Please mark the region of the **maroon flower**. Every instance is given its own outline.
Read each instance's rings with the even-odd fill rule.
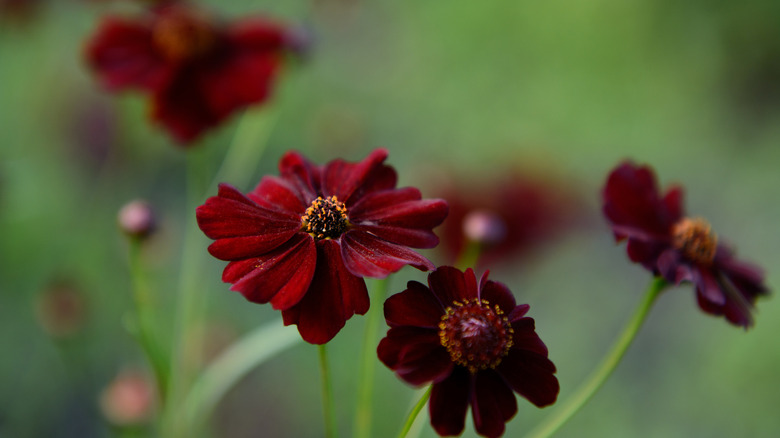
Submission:
[[[702,310],[713,315],[723,315],[730,323],[748,328],[753,324],[751,311],[758,296],[768,294],[768,290],[763,283],[763,273],[759,268],[736,260],[733,253],[727,246],[720,242],[705,219],[685,217],[682,206],[682,188],[673,186],[662,197],[659,193],[653,171],[648,167],[625,162],[612,171],[603,190],[603,211],[610,223],[617,241],[627,240],[627,251],[630,259],[670,282],[677,284],[688,280],[695,285],[698,303]]]
[[[482,244],[478,266],[494,266],[515,256],[521,257],[529,255],[576,225],[575,221],[584,216],[576,213],[581,209],[581,204],[574,193],[564,183],[545,178],[529,176],[518,169],[493,175],[492,180],[475,182],[470,179],[466,185],[456,181],[436,194],[448,201],[450,212],[441,230],[442,246],[451,257],[450,262],[454,263],[456,258],[465,248],[469,240]]]
[[[534,319],[525,316],[529,305],[517,305],[511,291],[501,283],[488,280],[486,271],[478,285],[472,268],[462,272],[453,267],[442,266],[428,275],[429,288],[419,282],[409,281],[406,290],[389,298],[385,303],[384,314],[390,329],[378,347],[378,358],[401,378],[412,385],[433,384],[429,408],[432,425],[439,435],[458,435],[463,431],[467,407],[471,405],[475,428],[480,435],[494,437],[502,435],[507,421],[515,415],[518,407],[512,389],[540,408],[556,401],[559,390],[555,366],[548,358],[547,348],[535,332]]]
[[[279,163],[280,177],[265,176],[253,191],[246,196],[227,184],[220,184],[218,196],[209,198],[197,211],[198,224],[208,237],[216,240],[208,249],[213,256],[230,262],[223,272],[223,281],[233,283],[232,290],[240,292],[250,301],[270,304],[282,312],[285,324],[296,324],[303,339],[313,344],[323,344],[332,339],[354,313],[363,314],[369,309],[369,301],[363,276],[382,278],[406,265],[425,270],[433,269],[433,263],[406,247],[431,248],[438,244],[438,239],[431,229],[443,221],[447,213],[447,204],[441,200],[422,200],[419,190],[412,188],[395,188],[397,178],[394,169],[383,164],[388,152],[379,148],[358,164],[336,159],[324,166],[316,166],[294,151],[285,155]]]
[[[151,118],[161,124],[180,142],[187,143],[199,137],[206,129],[216,126],[237,110],[266,100],[271,92],[271,85],[280,68],[285,50],[296,48],[301,39],[278,24],[259,17],[245,19],[231,24],[224,24],[199,10],[182,3],[164,3],[140,18],[133,19],[114,17],[105,18],[97,32],[87,44],[86,51],[87,62],[104,86],[112,90],[138,89],[149,93],[151,97]]]

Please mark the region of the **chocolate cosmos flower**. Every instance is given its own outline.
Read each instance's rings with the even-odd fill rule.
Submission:
[[[723,315],[730,323],[748,328],[753,324],[751,311],[758,296],[767,294],[768,290],[763,283],[763,274],[759,268],[736,260],[732,251],[720,241],[704,219],[685,217],[682,207],[682,188],[672,187],[663,197],[659,193],[653,171],[648,167],[626,162],[619,166],[610,174],[603,192],[603,210],[618,241],[627,239],[627,252],[632,261],[641,264],[655,275],[660,275],[668,281],[677,284],[687,280],[694,283],[699,306],[703,311],[715,315]]]
[[[138,89],[149,93],[151,97],[151,118],[161,124],[180,142],[187,143],[197,138],[207,129],[219,124],[236,110],[265,101],[270,93],[272,83],[281,65],[284,52],[297,46],[300,38],[279,25],[262,18],[249,18],[229,25],[218,22],[212,17],[184,3],[163,3],[142,17],[134,19],[111,17],[105,18],[85,49],[87,62],[104,86],[112,90]]]
[[[433,269],[433,263],[406,247],[431,248],[439,242],[432,229],[443,221],[447,213],[447,204],[441,200],[422,200],[420,192],[414,188],[395,188],[397,178],[394,169],[383,164],[388,152],[380,148],[358,163],[335,160],[324,166],[316,166],[297,153],[290,152],[279,163],[280,177],[265,176],[252,192],[245,196],[229,185],[220,184],[218,196],[209,198],[197,211],[198,224],[209,238],[216,240],[208,249],[213,256],[230,262],[223,272],[223,281],[233,283],[232,290],[240,292],[250,301],[270,304],[282,312],[285,325],[296,324],[303,339],[313,344],[323,344],[332,339],[354,313],[363,314],[369,309],[369,300],[363,276],[382,278],[406,265],[425,270]]]
[[[389,298],[385,304],[385,317],[390,329],[378,347],[378,358],[401,378],[412,385],[433,384],[429,407],[431,423],[439,435],[458,435],[463,432],[467,407],[471,405],[475,428],[480,435],[494,437],[502,435],[507,421],[516,414],[517,405],[513,390],[541,408],[556,401],[559,390],[554,364],[547,358],[548,350],[536,333],[533,318],[523,317],[529,309],[529,305],[517,305],[513,296],[504,284],[488,280],[486,271],[478,285],[472,268],[462,272],[453,267],[442,266],[428,275],[429,287],[414,281],[409,282],[406,290]]]

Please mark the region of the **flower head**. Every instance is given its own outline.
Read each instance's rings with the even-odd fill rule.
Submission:
[[[273,82],[281,66],[284,52],[298,48],[300,38],[280,25],[263,18],[255,17],[228,24],[221,22],[200,10],[181,2],[165,3],[152,8],[143,16],[135,19],[112,17],[105,18],[86,48],[87,62],[102,84],[112,90],[138,89],[151,94],[151,119],[161,124],[180,142],[187,143],[199,137],[205,130],[216,126],[237,110],[264,102],[270,94]]]
[[[519,170],[495,174],[492,180],[475,182],[469,179],[467,184],[455,182],[444,187],[438,195],[448,200],[450,213],[441,230],[442,244],[448,254],[452,254],[451,263],[465,249],[469,241],[480,244],[481,251],[478,266],[493,266],[514,256],[521,257],[532,253],[575,225],[573,219],[583,216],[572,213],[580,209],[580,204],[574,193],[562,184],[547,178],[530,176]]]
[[[762,271],[757,267],[737,260],[732,250],[722,243],[707,221],[701,218],[693,218],[685,216],[682,206],[682,188],[672,187],[662,196],[658,190],[654,173],[650,168],[625,162],[612,171],[603,190],[603,211],[610,223],[617,241],[627,240],[627,251],[630,259],[670,282],[677,284],[687,280],[695,285],[698,304],[703,311],[715,315],[723,315],[732,324],[748,327],[753,324],[752,310],[758,296],[769,294],[764,284]]]
[[[494,437],[502,435],[507,421],[515,415],[517,408],[513,390],[539,407],[555,403],[559,390],[554,364],[548,359],[547,348],[535,332],[534,319],[525,316],[529,305],[517,305],[512,294],[505,285],[487,279],[487,271],[478,284],[472,268],[462,272],[453,267],[443,266],[428,274],[428,287],[418,282],[409,282],[406,290],[389,298],[385,304],[385,317],[390,329],[378,347],[378,358],[401,378],[412,385],[433,384],[429,408],[432,425],[439,435],[458,435],[463,431],[467,407],[471,405],[475,428],[480,435]]]
[[[223,272],[223,281],[233,283],[232,290],[240,292],[250,301],[270,304],[282,312],[285,324],[297,324],[303,339],[311,343],[322,344],[332,339],[354,313],[363,314],[368,310],[369,302],[363,277],[382,278],[408,264],[422,270],[434,269],[431,262],[408,248],[432,248],[439,242],[432,229],[443,221],[447,213],[447,204],[439,199],[423,200],[417,188],[395,188],[397,176],[393,168],[383,164],[388,152],[379,148],[358,164],[335,160],[323,166],[314,165],[298,153],[290,152],[279,163],[280,177],[267,176],[246,196],[227,184],[220,185],[218,194],[196,210],[198,224],[208,237],[215,240],[208,250],[216,258],[230,262]]]

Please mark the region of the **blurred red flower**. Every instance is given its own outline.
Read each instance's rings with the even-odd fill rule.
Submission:
[[[627,240],[627,251],[630,259],[670,282],[677,284],[687,280],[695,285],[698,304],[704,312],[715,315],[723,315],[730,323],[747,328],[753,324],[751,312],[757,297],[768,294],[768,290],[763,283],[763,273],[758,267],[735,260],[733,251],[721,242],[704,219],[685,217],[682,206],[682,188],[673,186],[662,197],[658,189],[654,173],[651,168],[624,162],[611,172],[603,191],[603,211],[608,220],[617,241]]]
[[[181,143],[188,143],[198,138],[205,130],[217,126],[234,112],[251,105],[264,102],[270,95],[273,82],[279,71],[286,51],[300,49],[301,39],[299,34],[261,17],[248,18],[234,23],[224,23],[198,9],[184,3],[164,2],[137,18],[106,17],[85,48],[87,62],[101,83],[110,90],[138,89],[151,95],[151,118],[163,126]]]
[[[432,248],[439,243],[432,229],[443,221],[447,213],[447,204],[440,199],[423,200],[417,188],[395,188],[397,177],[393,168],[383,164],[388,152],[380,148],[358,163],[335,160],[323,166],[314,165],[298,153],[290,152],[279,163],[280,177],[265,176],[254,190],[246,196],[227,184],[220,185],[218,196],[209,198],[196,212],[199,226],[209,238],[216,240],[208,249],[218,259],[230,261],[223,273],[223,280],[233,284],[231,289],[242,293],[248,300],[259,303],[271,303],[274,308],[282,311],[285,324],[296,324],[303,339],[313,344],[323,344],[332,339],[354,313],[363,314],[369,309],[369,299],[363,277],[382,278],[408,264],[422,270],[434,269],[431,262],[408,248]]]
[[[385,303],[384,314],[390,329],[378,347],[378,358],[401,378],[412,385],[433,384],[429,406],[431,422],[437,433],[443,436],[462,434],[467,408],[471,405],[475,427],[480,436],[497,437],[504,433],[506,422],[518,412],[513,390],[540,408],[555,403],[559,390],[555,366],[548,358],[548,350],[536,333],[534,319],[524,316],[529,309],[528,305],[517,305],[512,294],[504,284],[488,280],[486,271],[478,284],[472,268],[462,272],[453,267],[441,266],[428,275],[428,287],[418,282],[410,281],[406,290],[389,298]]]
[[[582,215],[575,214],[582,206],[573,191],[566,189],[563,184],[542,178],[524,175],[515,171],[492,176],[490,180],[480,181],[468,180],[467,184],[454,181],[436,194],[447,200],[451,210],[441,230],[442,244],[452,264],[464,250],[469,240],[481,245],[478,266],[495,265],[515,256],[522,256],[537,249],[574,226]]]

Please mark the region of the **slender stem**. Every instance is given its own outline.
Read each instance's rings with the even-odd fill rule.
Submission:
[[[251,173],[250,165],[256,165],[265,148],[275,117],[269,118],[265,117],[266,112],[271,110],[247,110],[240,121],[222,164],[208,186],[201,184],[202,169],[193,153],[187,154],[187,202],[185,220],[176,317],[168,394],[170,399],[166,406],[163,433],[174,438],[189,436],[188,427],[179,414],[187,389],[194,376],[197,363],[200,358],[200,343],[188,336],[189,330],[200,320],[205,304],[204,288],[199,285],[198,274],[206,253],[205,246],[198,241],[205,240],[204,236],[199,232],[194,213],[196,207],[208,193],[214,192],[217,184],[222,178],[229,179],[235,184],[242,185]]]
[[[551,436],[577,412],[581,409],[603,384],[615,369],[636,336],[652,305],[660,293],[668,284],[663,278],[655,277],[646,292],[639,306],[608,354],[583,385],[553,413],[527,435],[528,438],[546,438]]]
[[[328,364],[326,345],[318,345],[320,366],[322,385],[322,399],[326,438],[334,438],[337,436],[336,431],[336,427],[334,407],[334,399]]]
[[[358,392],[353,436],[357,438],[371,438],[371,432],[374,380],[377,358],[376,347],[379,324],[383,310],[383,304],[387,294],[388,284],[388,279],[374,281],[372,304],[367,316],[362,349],[361,365],[358,377]]]
[[[184,413],[187,424],[191,425],[193,429],[198,430],[200,425],[209,419],[213,410],[222,398],[232,387],[252,370],[288,348],[296,344],[301,339],[295,327],[283,326],[281,319],[276,319],[247,334],[218,357],[202,372],[190,391],[184,403]]]
[[[133,293],[136,309],[136,333],[137,339],[147,357],[154,373],[159,395],[161,401],[165,402],[168,380],[167,358],[160,345],[154,329],[153,301],[142,264],[141,249],[142,243],[140,239],[131,237],[129,241],[129,263],[133,285]]]
[[[464,246],[461,251],[455,264],[458,269],[463,270],[470,268],[475,268],[482,250],[482,245],[478,242],[467,239]]]
[[[424,393],[420,399],[415,405],[410,412],[402,429],[398,436],[400,438],[405,438],[412,427],[416,418],[429,399],[430,397],[433,385],[430,385]]]

